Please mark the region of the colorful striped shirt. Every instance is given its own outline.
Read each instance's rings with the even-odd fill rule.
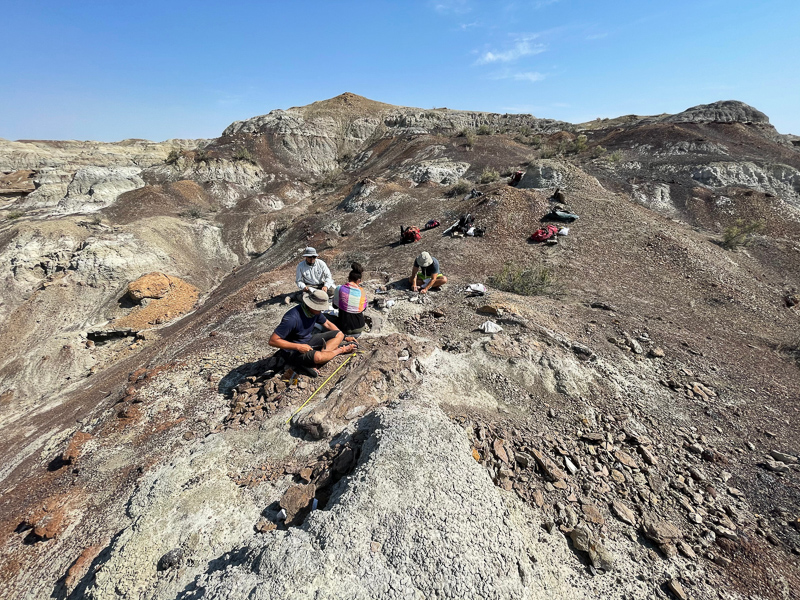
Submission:
[[[338,310],[349,313],[361,313],[366,309],[367,303],[366,292],[359,286],[352,282],[348,282],[337,289]]]

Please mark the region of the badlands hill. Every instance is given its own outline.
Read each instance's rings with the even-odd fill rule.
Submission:
[[[118,143],[0,141],[0,508],[0,599],[455,598],[795,598],[800,588],[799,402],[800,398],[800,148],[772,127],[766,115],[740,102],[718,102],[671,115],[635,116],[573,124],[521,115],[397,107],[347,95],[234,123],[215,140],[126,141]],[[268,338],[285,310],[301,248],[314,245],[342,283],[353,259],[365,264],[372,325],[354,359],[335,359],[322,374],[289,387],[270,372]],[[581,216],[555,246],[527,243],[559,187],[567,209]],[[414,257],[424,249],[438,258],[450,282],[441,291],[418,297],[406,285]],[[485,237],[452,237],[444,229],[468,212],[486,229]],[[423,225],[431,218],[444,224],[410,245],[398,245],[399,225]],[[471,283],[487,284],[486,296],[467,295]],[[493,334],[479,329],[488,319],[503,329]],[[515,187],[508,182],[516,170],[525,174]]]

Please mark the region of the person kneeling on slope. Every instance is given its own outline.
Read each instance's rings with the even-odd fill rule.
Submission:
[[[334,320],[340,330],[349,335],[357,335],[362,333],[366,326],[364,312],[367,306],[367,299],[366,292],[361,286],[363,267],[357,263],[353,263],[353,268],[348,276],[348,283],[336,288],[332,304],[338,309],[338,316]]]
[[[269,339],[269,345],[280,349],[291,368],[299,373],[314,377],[319,375],[317,368],[340,354],[352,352],[358,347],[356,343],[339,346],[344,341],[354,341],[353,337],[347,337],[321,312],[328,307],[328,294],[321,290],[314,290],[303,295],[301,304],[287,311]],[[314,326],[318,322],[326,331],[313,334]]]
[[[415,259],[410,280],[411,286],[413,291],[417,291],[420,286],[419,293],[424,294],[431,289],[439,287],[447,283],[447,279],[440,271],[440,266],[438,260],[434,258],[427,252],[423,252]]]

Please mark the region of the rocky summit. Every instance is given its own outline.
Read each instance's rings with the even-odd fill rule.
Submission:
[[[349,94],[233,123],[217,139],[152,142],[0,141],[0,599],[240,599],[797,598],[800,587],[800,151],[796,136],[780,135],[762,112],[735,100],[697,106],[675,115],[627,116],[575,124],[523,115],[399,107]],[[368,326],[354,355],[340,355],[321,368],[320,377],[285,377],[267,340],[291,301],[296,267],[306,246],[314,246],[341,284],[355,261],[364,266]],[[412,262],[424,249],[439,261],[448,283],[423,295],[410,290]],[[400,226],[420,227],[421,240],[402,245]]]

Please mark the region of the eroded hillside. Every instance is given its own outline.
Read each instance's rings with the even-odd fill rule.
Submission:
[[[696,107],[679,114],[571,124],[528,116],[398,107],[347,95],[234,123],[216,140],[83,146],[76,142],[4,142],[0,146],[0,240],[5,284],[0,291],[0,448],[5,459],[0,467],[0,598],[577,598],[791,598],[797,594],[800,545],[798,470],[800,207],[800,149],[775,131],[764,114],[736,101]],[[267,339],[285,310],[300,250],[314,245],[342,283],[353,259],[365,264],[372,325],[354,358],[339,357],[323,369],[322,378],[288,386],[269,370]],[[580,216],[555,246],[526,241],[552,207],[555,188],[565,192],[563,207]],[[438,258],[450,283],[422,297],[407,288],[412,261],[424,249]],[[487,230],[485,237],[453,237],[444,230],[466,212]],[[423,225],[431,218],[443,223],[411,245],[399,245],[399,225]],[[536,275],[508,287],[495,278],[526,271]],[[470,283],[486,283],[486,296],[468,296]],[[488,335],[479,328],[489,319],[503,329]],[[525,172],[517,185],[508,185],[515,171]],[[342,369],[298,411],[338,367]]]

